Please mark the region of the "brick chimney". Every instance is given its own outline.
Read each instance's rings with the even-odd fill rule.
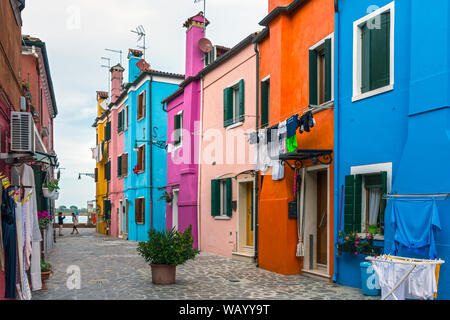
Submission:
[[[123,81],[123,73],[125,69],[119,64],[115,65],[117,66],[113,66],[110,70],[111,74],[111,80],[112,84],[111,89],[111,101],[112,103],[116,102],[119,97],[121,93],[121,88]]]
[[[131,83],[135,81],[139,76],[141,72],[141,71],[137,66],[136,64],[141,60],[142,60],[143,52],[139,50],[133,49],[129,49],[128,57],[129,63],[129,69],[128,67],[129,73],[128,82]]]
[[[183,26],[187,28],[186,35],[186,69],[185,74],[186,78],[190,76],[194,76],[203,69],[204,65],[203,58],[204,54],[199,48],[198,43],[200,39],[204,37],[204,22],[205,20],[203,12],[201,12],[196,15],[187,19]],[[208,25],[210,21],[206,20],[206,25]]]

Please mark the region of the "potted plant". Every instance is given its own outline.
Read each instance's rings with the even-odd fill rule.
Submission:
[[[41,260],[41,274],[42,286],[42,290],[46,290],[48,289],[45,283],[45,281],[49,279],[50,275],[52,272],[52,267],[50,264],[45,262],[46,261]]]
[[[42,230],[43,229],[47,228],[49,224],[50,224],[52,220],[52,216],[46,211],[42,211],[44,212],[38,212],[38,218],[39,226]]]
[[[55,179],[54,180],[47,182],[49,183],[44,184],[42,188],[43,192],[45,198],[48,198],[52,200],[57,200],[59,196],[58,190],[60,189],[59,186],[59,180]]]
[[[176,266],[185,263],[187,260],[196,258],[194,257],[200,252],[193,248],[192,226],[190,226],[182,233],[178,232],[174,229],[161,232],[151,229],[149,232],[149,240],[145,242],[139,242],[137,250],[140,255],[150,264],[152,272],[152,284],[174,284],[176,277]]]

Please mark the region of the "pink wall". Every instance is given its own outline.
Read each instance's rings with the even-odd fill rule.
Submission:
[[[200,169],[200,186],[199,190],[200,196],[199,210],[200,214],[200,250],[210,253],[228,257],[232,257],[232,252],[236,251],[237,214],[234,210],[230,220],[218,220],[211,216],[211,180],[222,176],[227,177],[232,177],[246,170],[254,170],[254,156],[249,147],[247,137],[242,133],[255,131],[256,125],[256,71],[256,58],[253,45],[248,46],[218,67],[206,74],[204,78],[202,117],[202,135]],[[243,78],[245,83],[245,114],[252,117],[246,117],[241,126],[231,129],[224,128],[223,117],[223,90],[237,83]],[[213,144],[218,142],[206,141],[207,134],[212,129],[223,138],[223,164],[219,164],[220,159],[206,159]],[[236,143],[232,149],[226,149],[226,138],[229,138],[240,131],[239,137],[245,139],[245,151]],[[230,164],[226,164],[226,155],[232,153],[239,154],[246,152],[244,164],[238,164],[236,156],[234,161]],[[237,200],[237,181],[233,179],[233,200]],[[217,161],[216,165],[212,165],[212,161]]]
[[[111,140],[109,144],[109,154],[111,162],[111,179],[109,183],[109,193],[111,204],[111,218],[110,235],[113,237],[119,237],[119,213],[120,201],[124,202],[124,178],[118,175],[118,157],[124,153],[124,131],[118,133],[118,115],[124,108],[124,103],[118,107],[114,105],[109,116],[109,120],[111,121]],[[120,90],[123,78],[123,68],[117,68],[117,66],[112,68],[112,94],[111,101],[115,103],[120,94]]]

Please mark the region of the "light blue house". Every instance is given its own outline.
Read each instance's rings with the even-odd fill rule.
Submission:
[[[164,200],[160,200],[162,193],[159,189],[166,187],[167,153],[166,149],[167,133],[167,113],[162,110],[161,101],[175,91],[184,79],[183,75],[169,73],[152,70],[141,63],[137,65],[142,59],[142,52],[138,50],[130,50],[128,57],[129,61],[129,82],[127,86],[128,97],[125,103],[126,123],[127,129],[124,134],[124,152],[128,158],[127,162],[128,174],[124,180],[124,188],[126,208],[124,218],[124,224],[127,231],[129,240],[140,241],[148,240],[148,231],[152,228],[159,230],[165,230],[166,222],[165,218],[166,204]]]
[[[450,2],[446,0],[425,1],[419,0],[337,0],[336,4],[335,51],[335,80],[337,93],[335,111],[335,243],[342,242],[339,236],[339,229],[363,234],[371,228],[377,229],[376,243],[386,253],[393,253],[394,226],[391,222],[391,208],[396,201],[416,199],[406,214],[410,223],[420,230],[418,215],[434,199],[438,209],[441,229],[435,231],[437,256],[447,262],[440,270],[438,299],[450,299],[450,200],[436,194],[450,192],[450,170],[448,164],[450,157]],[[339,254],[336,249],[333,281],[349,286],[361,287],[359,263],[364,260],[364,256],[346,252]],[[402,256],[412,256],[404,248],[395,253]],[[396,195],[383,200],[385,194]]]

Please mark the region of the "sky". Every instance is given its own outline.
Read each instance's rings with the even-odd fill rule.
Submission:
[[[130,31],[142,24],[146,32],[146,59],[153,69],[184,74],[185,64],[185,30],[182,25],[188,18],[203,10],[203,2],[196,3],[192,0],[35,0],[26,2],[26,7],[22,14],[23,22],[22,33],[39,38],[46,44],[58,110],[58,114],[54,121],[55,150],[61,166],[60,195],[55,205],[75,206],[85,208],[88,200],[95,200],[95,183],[93,178],[83,176],[78,180],[79,173],[94,173],[95,163],[90,148],[95,147],[95,130],[92,126],[96,117],[96,91],[108,91],[108,70],[100,65],[109,63],[100,57],[110,58],[111,67],[120,61],[120,54],[108,51],[104,49],[122,50],[122,64],[126,69],[128,48],[138,48],[137,35]],[[206,16],[210,22],[207,31],[207,37],[215,44],[232,47],[250,34],[263,28],[258,24],[268,13],[268,0],[206,0]],[[125,83],[127,78],[125,71]]]

